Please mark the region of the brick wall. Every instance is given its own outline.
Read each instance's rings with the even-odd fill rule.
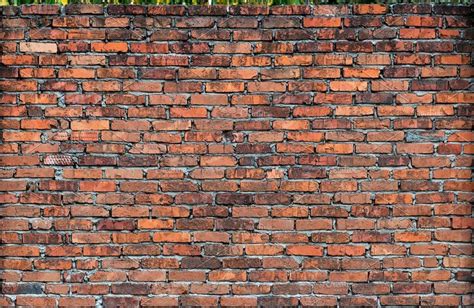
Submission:
[[[80,306],[194,305],[199,306],[368,305],[472,305],[469,295],[471,274],[471,200],[472,126],[471,41],[473,34],[469,7],[394,5],[251,7],[116,6],[72,5],[66,7],[50,6],[3,7],[1,74],[0,78],[2,126],[0,200],[2,243],[1,251],[2,305]]]

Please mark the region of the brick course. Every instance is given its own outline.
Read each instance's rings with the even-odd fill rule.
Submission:
[[[0,109],[2,133],[0,185],[2,294],[0,305],[79,306],[290,306],[471,305],[472,230],[472,116],[472,6],[406,5],[368,5],[266,7],[91,5],[2,7]]]

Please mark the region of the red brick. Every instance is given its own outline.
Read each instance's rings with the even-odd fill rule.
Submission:
[[[306,27],[329,28],[334,27],[340,27],[342,23],[341,18],[337,17],[305,17],[303,20],[303,26]]]
[[[4,7],[2,71],[0,75],[2,130],[0,189],[2,243],[0,268],[4,269],[5,292],[0,305],[75,306],[219,306],[285,306],[468,305],[472,225],[471,171],[474,135],[470,130],[473,98],[470,88],[469,8],[465,6],[395,4],[253,6],[184,6],[98,5],[83,4],[66,6],[32,5]]]
[[[115,182],[111,181],[83,181],[81,182],[80,183],[79,190],[84,191],[102,191],[100,192],[109,191],[115,191],[116,187]]]
[[[380,4],[358,4],[360,5],[355,5],[353,9],[355,14],[383,14],[387,12],[387,6]]]

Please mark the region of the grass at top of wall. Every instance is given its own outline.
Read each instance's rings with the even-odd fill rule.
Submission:
[[[472,0],[437,0],[429,1],[417,0],[413,1],[401,0],[376,1],[372,0],[0,0],[0,5],[11,5],[34,4],[58,4],[62,5],[73,4],[130,4],[153,5],[182,4],[180,5],[206,5],[210,4],[217,5],[287,5],[312,4],[358,4],[381,3],[386,4],[405,3],[424,4],[428,3],[445,4],[470,4]]]

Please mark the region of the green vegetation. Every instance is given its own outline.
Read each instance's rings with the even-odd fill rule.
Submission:
[[[413,3],[422,4],[426,3],[449,4],[470,4],[471,0],[417,0],[414,1],[400,0],[376,1],[372,0],[209,0],[129,0],[0,0],[0,5],[11,5],[34,4],[58,4],[62,5],[73,4],[130,4],[153,5],[179,4],[184,5],[206,5],[210,4],[221,5],[280,5],[315,4],[346,4],[369,3]]]

